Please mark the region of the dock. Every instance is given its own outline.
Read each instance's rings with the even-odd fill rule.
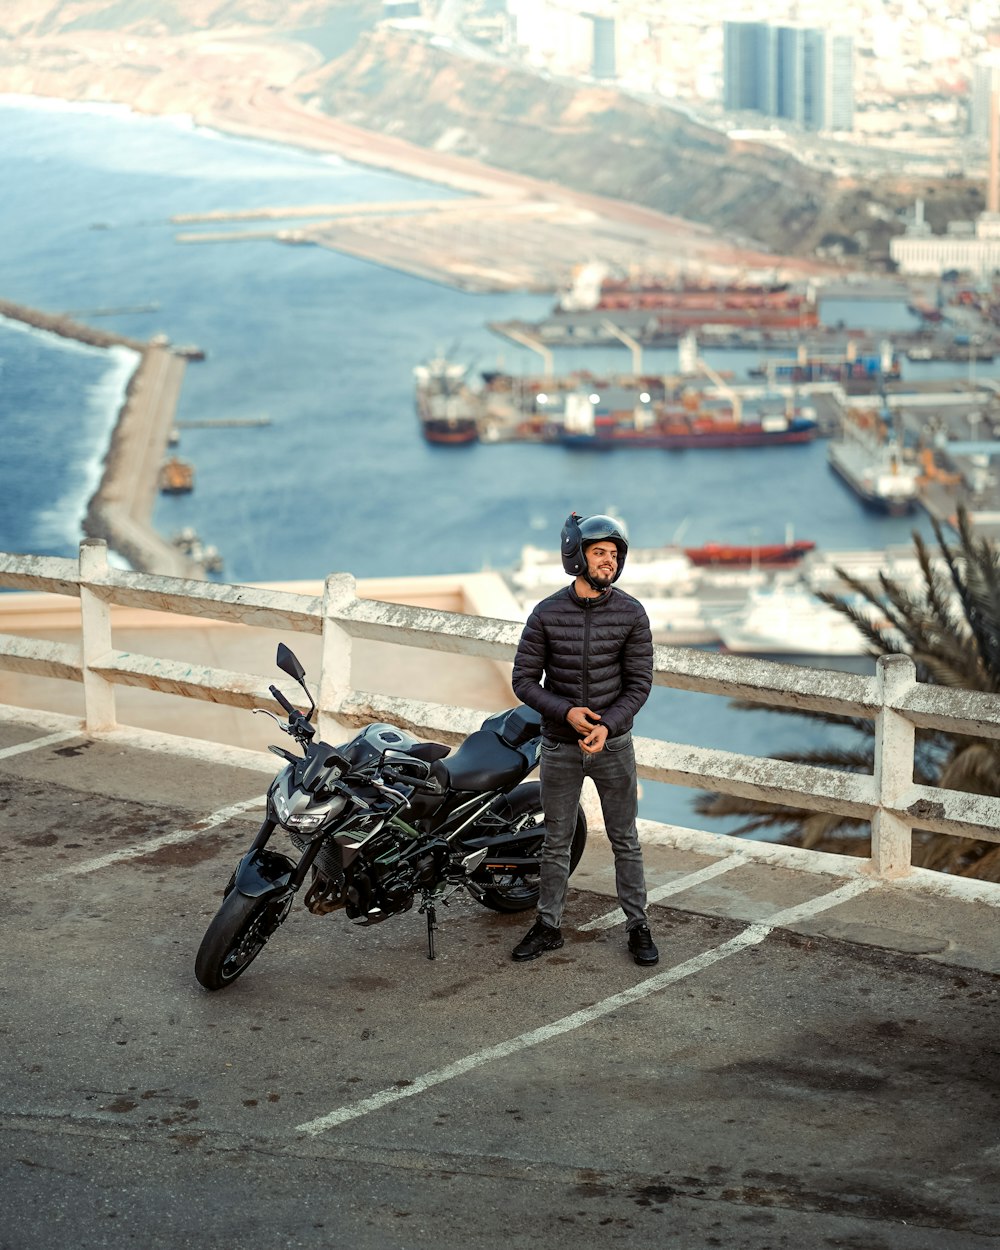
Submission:
[[[644,348],[675,348],[692,329],[702,346],[716,350],[803,351],[806,355],[845,354],[851,346],[859,355],[877,353],[884,340],[915,362],[941,361],[964,365],[993,361],[1000,352],[1000,334],[987,335],[977,344],[956,345],[953,332],[918,329],[909,331],[861,332],[835,327],[814,326],[805,331],[795,326],[765,328],[712,322],[710,318],[694,326],[671,320],[668,310],[620,309],[560,313],[533,323],[517,319],[489,323],[490,330],[514,343],[532,346],[539,351],[556,348],[619,347],[625,335]]]
[[[159,481],[187,362],[162,346],[146,345],[132,379],[113,431],[99,486],[89,502],[83,528],[88,537],[103,538],[138,571],[183,577],[200,576],[199,567],[159,534],[151,523],[159,486]]]
[[[264,416],[259,417],[237,418],[221,418],[189,419],[175,422],[173,429],[179,430],[230,428],[262,428],[272,425],[271,418]]]
[[[542,190],[494,192],[446,200],[434,199],[342,205],[292,205],[174,215],[170,221],[181,229],[176,237],[179,243],[202,244],[269,239],[287,244],[321,246],[461,290],[480,293],[518,291],[553,292],[567,287],[582,255],[614,267],[628,267],[639,255],[650,268],[670,271],[683,263],[717,269],[729,260],[724,242],[701,228],[675,218],[593,197],[548,187]],[[816,267],[786,257],[743,254],[743,261],[802,273]],[[262,223],[252,229],[232,229],[233,225],[253,221]],[[230,228],[190,230],[195,225]]]
[[[104,350],[122,346],[137,353],[137,361],[120,408],[104,460],[101,481],[88,503],[82,529],[88,537],[102,538],[137,571],[189,578],[203,577],[204,569],[160,535],[152,525],[161,469],[175,424],[175,413],[191,348],[176,350],[162,334],[145,341],[92,327],[61,313],[54,314],[0,298],[0,316],[39,330]]]

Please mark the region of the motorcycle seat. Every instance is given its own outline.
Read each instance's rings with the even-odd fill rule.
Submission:
[[[496,733],[486,730],[478,730],[469,735],[452,756],[444,761],[452,788],[461,791],[486,791],[515,783],[523,777],[529,768],[528,761],[521,753],[507,745]]]

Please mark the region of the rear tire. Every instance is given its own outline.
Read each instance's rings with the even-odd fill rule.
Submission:
[[[507,913],[529,910],[537,905],[540,888],[540,877],[538,872],[533,873],[507,874],[506,879],[496,873],[497,884],[488,887],[476,886],[470,888],[478,901],[492,910]],[[540,782],[523,782],[506,797],[513,814],[511,825],[518,830],[532,825],[543,826],[544,818]],[[587,822],[582,806],[578,806],[577,816],[570,856],[570,875],[575,870],[582,856],[587,841]],[[535,854],[540,854],[545,834],[540,831]]]
[[[293,894],[277,897],[249,898],[232,888],[227,895],[205,934],[196,958],[195,977],[204,988],[213,991],[227,987],[249,967],[287,915],[293,900]]]

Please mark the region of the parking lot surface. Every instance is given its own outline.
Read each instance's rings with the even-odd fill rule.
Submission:
[[[971,1250],[1000,1244],[1000,984],[994,971],[996,909],[957,916],[962,942],[906,941],[906,905],[863,882],[812,876],[806,882],[751,865],[726,896],[722,869],[687,853],[648,848],[650,882],[678,886],[650,910],[662,961],[650,970],[633,964],[608,886],[610,851],[597,833],[570,901],[563,949],[524,966],[509,957],[532,915],[495,915],[464,895],[440,910],[436,960],[428,961],[424,921],[415,910],[371,929],[296,908],[261,956],[231,988],[210,995],[194,982],[194,956],[232,867],[254,833],[268,776],[257,767],[85,736],[46,725],[0,722],[0,857],[8,894],[0,916],[4,1075],[0,1104],[0,1246],[7,1250],[77,1247],[316,1247],[621,1246],[828,1247]],[[938,933],[950,924],[940,902],[928,904]],[[902,950],[863,937],[898,932]]]

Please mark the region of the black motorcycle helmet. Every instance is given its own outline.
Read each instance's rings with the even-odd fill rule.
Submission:
[[[626,526],[623,522],[603,513],[581,519],[574,511],[567,519],[561,533],[561,554],[563,567],[566,573],[573,576],[582,575],[594,589],[601,590],[589,577],[584,551],[586,546],[601,539],[612,539],[615,543],[618,553],[617,571],[611,581],[617,581],[623,570],[628,550],[628,538]]]

